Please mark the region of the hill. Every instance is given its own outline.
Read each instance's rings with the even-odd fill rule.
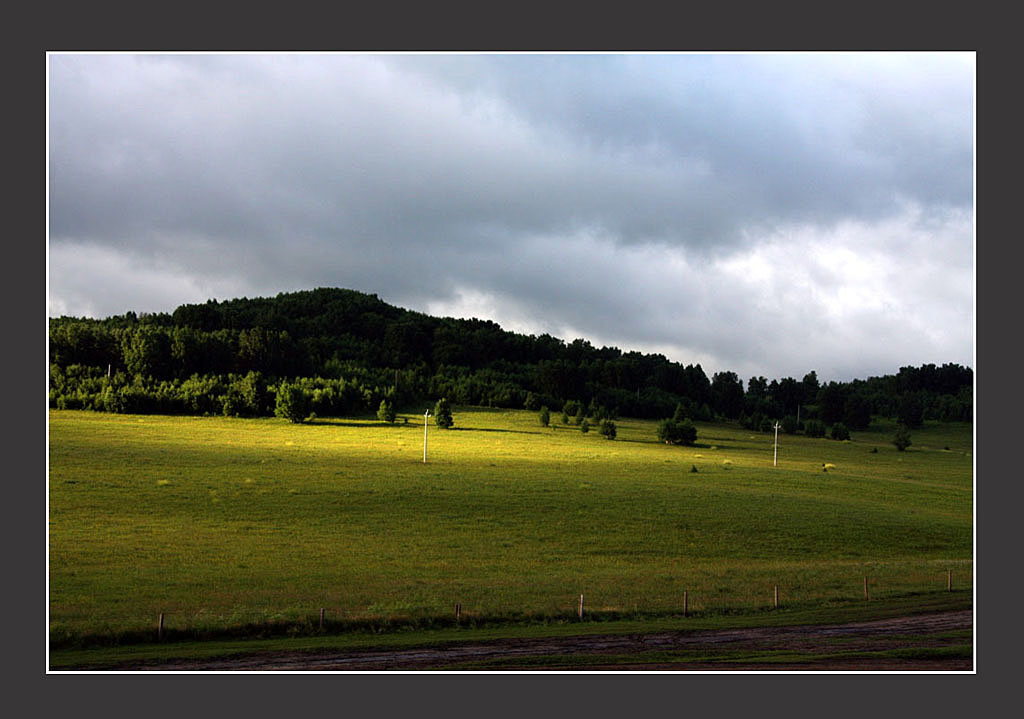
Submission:
[[[385,397],[402,406],[446,396],[454,404],[536,409],[543,405],[559,410],[568,402],[580,402],[590,413],[655,418],[670,416],[679,407],[694,420],[732,419],[757,430],[788,415],[863,428],[873,414],[899,418],[914,427],[925,419],[968,420],[972,417],[973,371],[955,364],[900,368],[898,374],[822,385],[812,369],[802,379],[751,377],[746,384],[732,371],[717,372],[709,379],[699,364],[682,365],[661,355],[594,346],[585,339],[566,340],[509,332],[492,321],[435,317],[386,304],[378,296],[345,289],[323,288],[264,297],[181,305],[173,313],[138,315],[132,312],[100,320],[65,317],[50,319],[51,407],[177,414],[263,415],[272,413],[277,390],[285,380],[300,384],[318,414],[371,413]]]

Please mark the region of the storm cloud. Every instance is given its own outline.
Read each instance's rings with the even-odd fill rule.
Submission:
[[[891,373],[905,364],[956,362],[974,366],[974,55],[969,53],[779,54],[269,54],[53,54],[49,56],[49,314],[100,316],[136,311],[170,311],[179,304],[332,286],[368,291],[393,304],[434,314],[490,318],[508,329],[654,352],[713,371],[798,378],[813,368],[823,380]]]

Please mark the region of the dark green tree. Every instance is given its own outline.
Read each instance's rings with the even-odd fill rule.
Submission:
[[[869,427],[871,419],[871,406],[869,401],[860,393],[853,393],[846,400],[844,408],[844,418],[843,423],[852,429],[859,430],[864,430]]]
[[[727,371],[715,373],[712,378],[711,389],[715,412],[721,414],[730,419],[737,419],[744,409],[745,395],[742,382],[735,372]]]
[[[838,422],[833,424],[830,430],[830,436],[832,439],[841,441],[850,439],[850,431],[846,425],[842,422]]]
[[[825,436],[825,427],[824,423],[816,419],[806,420],[804,430],[807,437],[821,438]]]
[[[689,414],[686,408],[682,403],[677,403],[674,413],[672,417],[672,421],[678,423],[689,419]]]
[[[898,404],[897,417],[900,423],[904,425],[908,428],[916,428],[922,426],[923,422],[923,405],[916,392],[909,392],[900,397]]]
[[[447,398],[442,398],[437,401],[434,410],[435,422],[438,427],[444,429],[449,429],[454,425],[454,421],[451,409]]]
[[[843,420],[847,397],[847,389],[845,385],[833,381],[821,387],[817,397],[819,417],[827,426]]]
[[[607,419],[601,421],[599,431],[601,435],[610,440],[615,439],[617,432],[616,424],[612,421]]]
[[[548,407],[544,406],[540,408],[539,416],[539,420],[542,426],[546,427],[550,425],[550,412]]]
[[[695,441],[697,437],[697,429],[690,420],[686,419],[679,421],[672,419],[664,419],[659,422],[657,429],[657,435],[660,441],[670,444],[692,445]]]
[[[909,428],[904,424],[901,423],[897,425],[892,441],[897,450],[902,452],[903,451],[912,444]]]

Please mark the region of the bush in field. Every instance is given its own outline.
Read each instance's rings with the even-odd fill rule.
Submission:
[[[898,424],[892,441],[898,451],[903,451],[912,444],[909,428],[903,424]]]
[[[607,419],[601,421],[599,431],[601,435],[610,440],[615,439],[617,433],[617,429],[615,423]]]
[[[454,425],[454,421],[451,409],[447,398],[442,398],[437,401],[434,410],[435,422],[438,427],[444,429],[449,429]]]
[[[383,399],[381,402],[377,411],[377,418],[381,421],[389,423],[394,423],[396,418],[396,412],[393,403],[387,399]]]
[[[550,423],[550,410],[545,406],[541,408],[539,414],[539,420],[542,426],[548,427]]]
[[[580,428],[581,432],[585,434],[589,432],[590,428],[590,424],[588,419],[583,418],[580,424]]]
[[[277,391],[276,398],[275,415],[289,420],[294,423],[302,423],[309,414],[310,408],[310,398],[299,385],[282,382]]]
[[[577,415],[578,411],[582,409],[582,403],[576,400],[567,400],[563,407],[563,413],[571,417]]]
[[[825,424],[819,420],[814,419],[805,421],[805,429],[804,429],[806,436],[820,438],[825,436]]]
[[[222,400],[222,413],[226,416],[262,416],[266,414],[268,404],[266,383],[261,374],[255,371],[251,371],[242,377],[231,376],[230,383],[227,387]],[[192,389],[185,395],[189,408],[194,410],[199,405],[199,398],[195,389]],[[202,380],[195,375],[190,382],[197,384]]]
[[[846,425],[842,422],[838,422],[833,424],[830,431],[830,436],[832,439],[841,441],[850,439],[850,432]]]
[[[657,430],[657,435],[660,441],[670,444],[692,445],[697,437],[697,430],[693,423],[686,419],[679,421],[672,419],[664,419],[659,422]]]

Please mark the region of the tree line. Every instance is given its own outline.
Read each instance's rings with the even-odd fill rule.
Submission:
[[[973,370],[953,364],[902,367],[895,375],[821,384],[812,370],[801,379],[752,377],[745,384],[735,372],[718,372],[709,378],[699,364],[683,365],[661,356],[594,346],[582,338],[569,342],[544,334],[537,336],[507,332],[491,320],[439,318],[395,307],[370,294],[327,288],[260,298],[182,305],[171,313],[118,315],[102,319],[62,317],[49,320],[50,406],[115,412],[255,416],[273,415],[282,386],[296,387],[319,417],[374,414],[384,399],[401,408],[446,397],[452,404],[533,409],[581,402],[592,416],[596,413],[654,419],[683,415],[693,421],[734,420],[759,431],[778,421],[803,425],[809,420],[856,429],[866,428],[873,414],[896,418],[912,428],[926,420],[971,421]]]

